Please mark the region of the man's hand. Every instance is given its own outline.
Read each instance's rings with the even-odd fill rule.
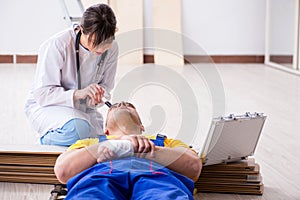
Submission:
[[[85,99],[87,99],[87,104],[89,107],[94,106],[102,102],[102,98],[104,94],[104,89],[99,85],[95,83],[93,83],[85,88],[77,90],[74,93],[74,100]]]
[[[120,137],[119,138],[119,139],[124,140],[128,140],[132,142],[135,155],[138,157],[145,157],[147,153],[150,153],[151,156],[154,157],[155,146],[153,142],[149,139],[142,135],[124,135]]]

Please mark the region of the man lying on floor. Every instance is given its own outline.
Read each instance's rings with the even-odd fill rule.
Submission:
[[[202,164],[197,154],[181,141],[160,136],[154,137],[147,137],[142,135],[144,128],[141,123],[140,118],[133,104],[121,102],[123,103],[114,104],[109,110],[107,116],[106,129],[104,137],[95,138],[80,140],[74,144],[65,152],[58,157],[55,166],[55,173],[59,181],[63,183],[67,183],[68,191],[67,199],[116,199],[120,200],[125,199],[173,199],[193,199],[194,181],[197,181],[201,171]]]

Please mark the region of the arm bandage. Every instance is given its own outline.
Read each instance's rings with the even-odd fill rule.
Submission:
[[[134,155],[134,151],[132,143],[128,140],[107,140],[105,141],[100,143],[99,145],[101,146],[105,146],[105,147],[110,149],[111,150],[116,154],[118,158],[129,157]]]

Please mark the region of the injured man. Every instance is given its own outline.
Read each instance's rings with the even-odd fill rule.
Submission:
[[[162,199],[166,200],[183,199],[193,199],[194,181],[197,181],[201,171],[202,165],[201,161],[196,153],[187,145],[180,141],[175,139],[171,139],[161,135],[153,136],[142,136],[144,129],[139,116],[134,106],[129,103],[122,102],[117,104],[112,105],[108,111],[106,125],[105,136],[97,138],[91,138],[78,141],[74,144],[65,152],[58,157],[55,166],[55,173],[59,181],[63,183],[67,183],[68,193],[66,199],[116,199],[120,200],[133,199]]]

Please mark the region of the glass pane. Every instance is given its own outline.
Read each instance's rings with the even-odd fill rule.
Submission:
[[[293,57],[295,45],[295,29],[296,31],[295,22],[296,0],[270,0],[269,26],[269,43],[270,61],[283,65],[289,68],[293,68]]]

